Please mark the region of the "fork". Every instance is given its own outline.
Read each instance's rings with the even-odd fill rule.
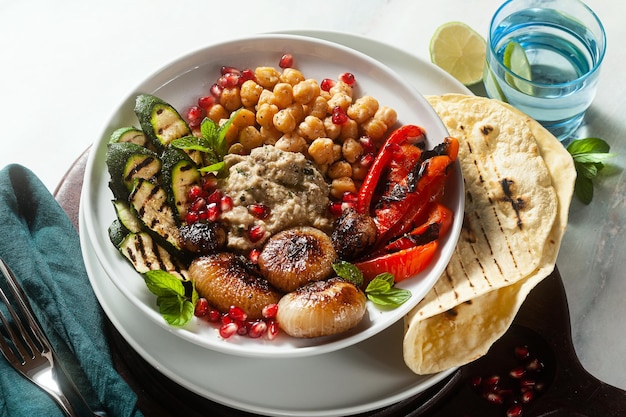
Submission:
[[[91,410],[65,371],[36,317],[25,294],[13,273],[5,262],[0,257],[0,270],[17,305],[15,308],[0,286],[0,300],[4,303],[13,322],[12,324],[0,309],[0,319],[4,332],[0,332],[0,350],[9,363],[20,373],[45,391],[56,401],[64,413],[70,417],[96,416],[107,417],[107,413],[99,411],[96,413]]]

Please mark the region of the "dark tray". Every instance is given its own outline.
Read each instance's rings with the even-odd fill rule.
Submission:
[[[506,411],[515,402],[520,402],[520,383],[535,396],[533,400],[523,405],[523,417],[544,416],[611,417],[626,416],[626,391],[605,384],[588,373],[581,365],[573,348],[567,300],[559,272],[556,270],[531,291],[506,334],[492,346],[487,355],[461,368],[443,381],[424,392],[394,405],[364,414],[373,417],[393,416],[472,417],[506,416]],[[206,416],[251,417],[256,415],[232,409],[197,395],[170,380],[145,361],[126,342],[111,323],[107,321],[106,331],[116,369],[138,395],[138,407],[148,417]],[[55,191],[55,196],[78,230],[78,209],[88,151],[84,152],[74,163]],[[539,371],[526,371],[524,378],[510,378],[509,373],[527,361],[520,361],[514,353],[516,348],[527,348],[531,356],[541,362]],[[504,404],[493,404],[493,393],[502,394]],[[498,385],[484,382],[493,380],[494,376],[501,377]],[[480,386],[476,387],[477,377],[482,377]],[[492,401],[487,401],[486,396],[492,396]]]

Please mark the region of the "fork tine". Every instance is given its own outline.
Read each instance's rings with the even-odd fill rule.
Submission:
[[[0,343],[4,354],[7,359],[14,362],[18,362],[22,364],[29,358],[34,358],[36,351],[32,343],[25,331],[21,318],[19,317],[6,296],[3,290],[0,287],[0,297],[5,305],[15,324],[19,330],[17,334],[14,330],[12,325],[0,310],[0,318],[8,337],[11,341],[14,347],[13,350],[3,337],[5,336],[0,337]],[[6,355],[14,355],[11,359]]]
[[[37,319],[31,312],[32,310],[26,296],[12,271],[2,258],[0,258],[0,271],[4,277],[12,294],[16,301],[19,310],[26,319],[26,324],[12,307],[4,293],[3,295],[4,301],[18,327],[22,335],[24,340],[31,350],[33,354],[37,351],[43,354],[50,351],[51,349],[46,337],[45,337]],[[26,332],[26,327],[31,330]]]

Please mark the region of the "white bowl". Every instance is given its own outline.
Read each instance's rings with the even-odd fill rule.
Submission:
[[[424,297],[444,270],[452,254],[461,228],[463,208],[463,182],[458,164],[447,188],[445,203],[455,214],[453,226],[448,236],[444,238],[431,264],[417,276],[403,281],[396,286],[411,290],[412,298],[400,307],[390,310],[380,308],[368,302],[368,311],[359,326],[346,333],[330,337],[307,339],[299,339],[281,335],[272,341],[235,336],[225,340],[219,337],[216,327],[194,318],[190,324],[181,328],[169,326],[160,315],[154,297],[147,289],[141,277],[109,241],[107,230],[115,216],[111,201],[113,197],[108,187],[109,176],[105,163],[106,148],[111,132],[120,127],[138,124],[133,109],[136,96],[140,93],[154,94],[171,104],[181,112],[195,103],[198,97],[205,94],[219,75],[220,68],[225,65],[241,68],[267,65],[277,67],[281,56],[288,52],[294,56],[297,68],[308,78],[334,78],[346,71],[354,73],[358,84],[358,95],[372,95],[382,104],[394,108],[398,114],[398,125],[415,124],[422,126],[427,131],[427,146],[431,147],[441,142],[448,134],[446,128],[421,94],[402,80],[399,76],[379,62],[359,52],[340,45],[317,39],[296,35],[259,35],[252,38],[243,38],[207,47],[178,59],[150,76],[125,98],[112,116],[101,136],[92,148],[86,170],[80,209],[85,217],[85,230],[81,229],[94,248],[97,258],[109,277],[125,296],[153,321],[180,337],[181,343],[189,342],[220,352],[236,355],[258,357],[298,357],[326,353],[358,343],[380,332],[399,320]]]

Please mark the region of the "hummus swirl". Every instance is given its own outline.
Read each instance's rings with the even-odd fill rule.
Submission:
[[[227,229],[227,245],[230,249],[244,251],[261,246],[270,236],[289,227],[302,226],[312,226],[329,233],[333,221],[328,212],[329,202],[329,187],[320,171],[301,153],[287,152],[269,145],[253,149],[249,155],[228,155],[224,158],[229,174],[222,185],[223,191],[233,199],[233,209],[223,213],[222,218]],[[263,204],[270,209],[268,217],[264,219],[256,218],[247,208],[253,204]],[[248,238],[248,230],[255,225],[260,225],[265,233],[260,240],[253,242]]]

